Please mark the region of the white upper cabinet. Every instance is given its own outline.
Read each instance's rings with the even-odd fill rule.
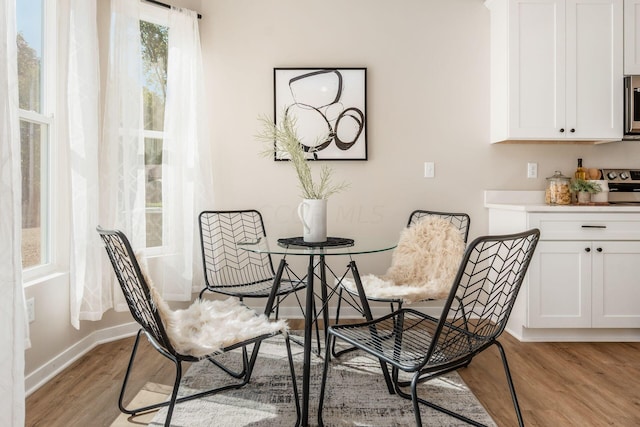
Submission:
[[[640,0],[624,0],[624,74],[629,75],[640,75]]]
[[[485,3],[491,13],[491,142],[581,142],[590,143],[619,140],[623,137],[623,0],[487,0]]]

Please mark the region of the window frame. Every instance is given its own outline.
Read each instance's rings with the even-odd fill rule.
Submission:
[[[41,175],[41,182],[47,193],[43,213],[46,209],[45,233],[41,243],[41,250],[47,254],[47,262],[23,268],[23,282],[25,286],[38,279],[51,274],[61,267],[62,252],[60,231],[64,229],[60,221],[62,216],[59,211],[60,205],[52,194],[59,194],[61,174],[57,166],[59,162],[59,151],[57,147],[57,133],[56,118],[58,64],[57,55],[57,6],[55,0],[42,0],[42,38],[41,113],[29,110],[18,109],[18,120],[42,125],[46,130],[47,142],[46,146],[47,162],[46,173]]]
[[[169,9],[148,3],[140,3],[140,15],[139,20],[162,26],[169,28]],[[140,141],[143,146],[143,152],[146,139],[161,139],[164,144],[165,135],[164,131],[142,129]],[[145,246],[144,253],[147,256],[159,256],[163,254],[163,245],[155,246]],[[142,123],[144,128],[144,103],[141,112],[140,123]],[[145,207],[145,212],[148,212],[148,208]],[[141,90],[140,97],[143,99]]]

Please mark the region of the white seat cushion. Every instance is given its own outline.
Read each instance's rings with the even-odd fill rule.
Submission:
[[[402,300],[407,303],[421,300],[434,299],[439,299],[447,297],[457,273],[465,248],[464,240],[458,228],[445,219],[438,217],[431,217],[427,216],[414,225],[403,230],[400,237],[398,245],[393,254],[391,266],[383,276],[370,274],[360,277],[367,297]],[[343,286],[353,293],[357,292],[355,284],[351,278],[342,281]]]
[[[286,333],[288,329],[286,320],[271,321],[263,314],[258,315],[255,311],[242,304],[238,298],[230,297],[225,300],[196,300],[186,309],[172,310],[156,289],[147,272],[146,266],[143,262],[139,262],[141,271],[149,287],[152,300],[156,306],[170,342],[176,351],[181,354],[201,358],[220,352],[225,347],[266,334]],[[138,261],[142,258],[137,255]]]
[[[162,315],[168,337],[176,350],[182,354],[189,355],[200,358],[218,352],[223,348],[265,334],[273,334],[287,331],[287,324],[285,320],[271,321],[263,314],[258,316],[255,311],[242,304],[237,298],[230,297],[225,300],[195,300],[187,309],[171,311]]]

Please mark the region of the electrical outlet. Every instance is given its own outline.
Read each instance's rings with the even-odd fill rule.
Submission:
[[[434,162],[425,162],[424,165],[424,178],[434,178],[435,174],[435,167]]]
[[[531,162],[527,164],[527,178],[537,178],[538,172],[538,167],[537,163],[533,163]]]
[[[35,299],[32,297],[26,301],[28,319],[29,323],[35,321]]]

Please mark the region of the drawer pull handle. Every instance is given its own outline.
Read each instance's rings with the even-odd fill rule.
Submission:
[[[605,229],[607,228],[606,225],[583,225],[580,227],[585,228],[590,228]]]
[[[596,252],[601,252],[604,250],[600,247],[599,246],[596,250],[598,251]]]
[[[587,253],[591,251],[591,248],[590,247],[586,247],[585,249],[585,253],[586,251]]]

